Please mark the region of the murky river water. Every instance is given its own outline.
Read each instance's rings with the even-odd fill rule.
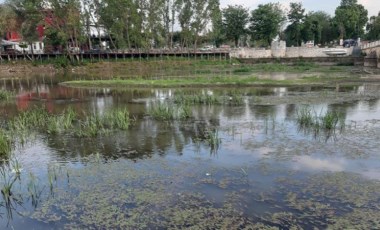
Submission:
[[[34,107],[42,107],[55,115],[70,107],[78,113],[87,112],[103,114],[114,108],[127,108],[133,121],[127,131],[119,130],[92,138],[79,138],[68,135],[54,135],[36,132],[27,137],[26,141],[17,141],[7,162],[3,164],[0,181],[2,188],[13,181],[10,198],[2,197],[0,204],[1,228],[18,229],[153,229],[182,228],[218,229],[291,229],[326,229],[380,229],[380,85],[375,84],[350,87],[317,88],[313,87],[276,88],[204,89],[76,89],[57,86],[55,78],[38,78],[25,81],[3,81],[0,87],[17,92],[17,98],[0,104],[2,124],[6,128],[7,121],[21,113]],[[189,94],[216,95],[229,98],[237,94],[241,96],[242,104],[191,105],[191,115],[189,119],[172,121],[157,121],[148,115],[149,108],[158,103],[169,103],[175,94]],[[307,105],[319,114],[331,111],[340,113],[345,124],[333,132],[314,132],[301,129],[297,121],[297,112]],[[13,163],[17,161],[21,168],[21,175],[16,175]],[[215,135],[216,145],[206,134],[211,132]]]

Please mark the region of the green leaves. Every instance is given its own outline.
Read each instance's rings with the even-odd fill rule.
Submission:
[[[371,17],[369,22],[367,25],[367,29],[368,33],[366,35],[367,39],[370,40],[379,40],[380,38],[380,14],[377,16],[373,16]]]
[[[250,32],[252,36],[255,40],[261,40],[267,42],[268,45],[270,45],[272,40],[279,34],[282,23],[284,23],[286,18],[285,17],[284,12],[281,8],[280,3],[269,3],[262,5],[260,4],[257,9],[253,10],[251,13],[251,17],[250,21],[251,23],[250,28]]]
[[[357,4],[357,0],[342,0],[341,5],[336,8],[334,21],[335,21],[339,29],[340,33],[340,39],[347,38],[358,38],[364,34],[364,26],[366,25],[368,18],[368,12],[362,4]]]
[[[237,5],[231,6],[230,4],[227,8],[223,9],[223,22],[225,33],[227,38],[230,39],[234,40],[235,44],[235,46],[238,46],[238,44],[240,37],[246,34],[246,25],[248,24],[249,18],[248,9],[244,7],[241,5]]]

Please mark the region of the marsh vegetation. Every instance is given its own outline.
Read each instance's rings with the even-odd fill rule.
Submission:
[[[37,229],[57,227],[71,229],[87,227],[137,229],[162,228],[241,229],[246,228],[267,229],[316,228],[320,229],[367,228],[378,226],[380,208],[377,204],[380,197],[379,176],[380,108],[380,84],[364,84],[360,86],[318,87],[313,86],[269,87],[142,88],[108,88],[76,89],[51,84],[49,79],[42,79],[39,86],[22,82],[5,84],[5,88],[16,91],[17,99],[1,105],[0,149],[1,153],[0,182],[1,193],[0,204],[1,228],[20,229],[32,226]]]

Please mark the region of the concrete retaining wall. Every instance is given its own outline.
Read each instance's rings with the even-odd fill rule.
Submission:
[[[311,58],[316,57],[330,57],[323,52],[328,48],[310,47],[286,47],[286,43],[283,41],[273,41],[270,49],[243,48],[235,49],[231,50],[230,56],[236,58],[288,58],[309,57]],[[353,51],[352,46],[351,48],[343,48],[347,50],[347,56],[351,55]]]
[[[378,59],[375,57],[376,58],[369,57],[365,57],[364,60],[364,67],[379,67]]]
[[[320,65],[330,66],[335,65],[363,65],[363,58],[361,57],[344,56],[342,57],[308,57],[286,58],[245,58],[239,59],[241,63],[249,64],[270,63],[279,63],[287,65],[293,65],[294,63],[301,62],[314,62],[319,64]]]
[[[261,49],[254,49],[242,48],[240,49],[235,49],[231,50],[230,56],[236,58],[270,58],[272,57],[272,53],[271,50]]]

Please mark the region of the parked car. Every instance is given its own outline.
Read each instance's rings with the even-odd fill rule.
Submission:
[[[343,44],[343,48],[344,47],[348,48],[352,46],[357,46],[357,41],[353,39],[346,39],[348,40],[344,40]]]
[[[212,46],[205,46],[201,48],[200,47],[200,51],[209,51],[214,49],[214,47]]]

